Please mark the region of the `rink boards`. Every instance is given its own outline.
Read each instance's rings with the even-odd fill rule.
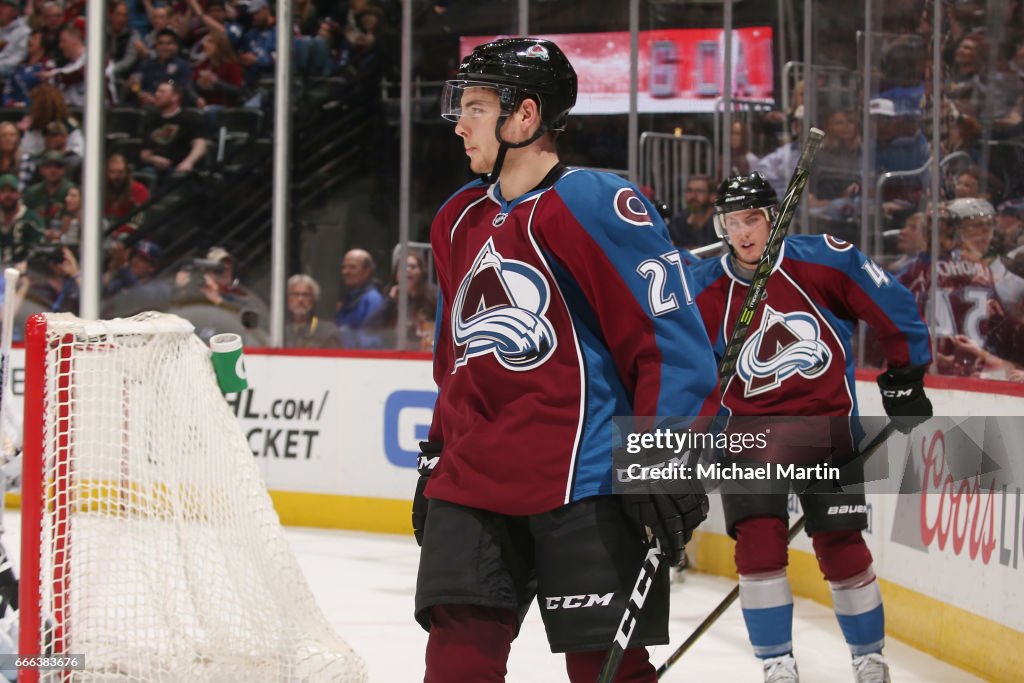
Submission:
[[[353,354],[318,352],[246,352],[250,389],[229,398],[284,524],[408,533],[418,440],[425,439],[436,394],[427,357],[422,354]],[[1024,665],[1024,529],[1024,493],[1020,489],[977,493],[955,486],[946,494],[870,495],[870,527],[867,537],[883,587],[889,634],[990,680],[1013,680]],[[1024,415],[1024,392],[1008,385],[968,380],[941,380],[928,389],[938,415]],[[712,502],[712,516],[695,538],[692,554],[699,570],[733,576],[731,541],[725,536],[720,506]],[[829,604],[828,589],[817,568],[808,538],[802,535],[793,546],[790,571],[795,593]],[[874,382],[868,376],[857,384],[863,414],[883,414]],[[23,394],[23,352],[16,349],[11,363],[16,404]],[[795,497],[791,502],[793,521],[800,512]],[[910,457],[926,457],[912,450]]]

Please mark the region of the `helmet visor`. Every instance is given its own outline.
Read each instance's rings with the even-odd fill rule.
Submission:
[[[490,116],[504,116],[512,113],[516,103],[516,92],[514,87],[479,81],[463,80],[451,80],[446,82],[442,93],[441,106],[441,115],[445,119],[456,123],[465,118],[472,119]]]

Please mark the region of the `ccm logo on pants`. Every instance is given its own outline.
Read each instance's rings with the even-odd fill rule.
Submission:
[[[555,596],[545,598],[545,609],[551,610],[558,609],[570,609],[583,607],[602,606],[609,606],[614,594],[610,592],[604,595],[591,594],[587,595]]]
[[[863,504],[858,505],[852,505],[832,506],[828,508],[827,515],[855,514],[858,513],[867,513],[867,506]]]

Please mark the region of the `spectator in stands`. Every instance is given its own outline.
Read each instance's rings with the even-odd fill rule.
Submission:
[[[705,175],[692,175],[687,179],[684,194],[685,210],[671,218],[669,224],[669,231],[671,239],[676,246],[687,249],[691,249],[716,242],[718,238],[714,228],[714,191],[711,178]]]
[[[162,255],[162,250],[158,244],[147,240],[141,240],[134,245],[128,262],[106,281],[103,288],[103,297],[112,297],[104,303],[105,315],[127,316],[147,310],[165,310],[170,304],[172,289],[168,281],[155,278]]]
[[[296,348],[340,348],[342,344],[339,330],[332,321],[319,318],[316,314],[316,307],[320,297],[321,289],[317,281],[309,275],[297,274],[290,277],[287,282],[287,305],[288,311],[284,341],[285,347]]]
[[[109,6],[108,15],[107,38],[107,58],[113,62],[113,72],[115,79],[120,80],[126,78],[131,72],[139,58],[138,47],[141,37],[138,33],[129,23],[129,9],[126,2],[119,0]]]
[[[104,217],[112,221],[116,225],[135,214],[149,199],[150,194],[147,188],[141,183],[133,178],[132,170],[123,154],[115,153],[109,157],[106,169],[106,181],[104,199]]]
[[[9,78],[14,72],[16,68],[26,58],[28,37],[31,30],[25,18],[21,16],[21,0],[0,0],[0,79]]]
[[[250,0],[249,7],[251,26],[243,35],[238,48],[240,61],[245,70],[246,85],[253,86],[262,78],[273,76],[276,47],[276,37],[275,20],[266,0]]]
[[[67,63],[63,66],[53,69],[41,71],[40,77],[44,80],[52,81],[62,93],[67,104],[74,107],[84,108],[85,102],[85,72],[87,55],[82,31],[75,24],[68,24],[61,29],[59,43],[60,50]]]
[[[181,84],[187,83],[191,75],[191,64],[179,55],[180,39],[173,30],[166,28],[158,32],[156,40],[156,55],[143,60],[129,78],[128,89],[142,106],[156,106],[155,95],[160,84],[171,81]]]
[[[78,313],[80,296],[79,288],[80,272],[78,261],[70,247],[59,245],[49,245],[29,260],[29,271],[27,275],[30,284],[26,297],[45,310],[52,312],[61,312]]]
[[[197,269],[184,269],[177,274],[174,298],[176,304],[198,303],[204,310],[201,314],[207,320],[227,322],[240,326],[243,333],[243,342],[248,345],[267,345],[266,327],[269,319],[266,305],[261,298],[242,284],[237,276],[235,258],[223,247],[215,246],[210,248],[201,262],[196,262]],[[197,328],[207,329],[209,325],[197,324]],[[224,313],[230,314],[226,319]]]
[[[748,175],[758,163],[758,157],[750,150],[749,137],[747,127],[743,121],[736,120],[731,122],[730,137],[731,153],[730,157],[732,169],[727,175]]]
[[[1002,189],[1001,182],[992,174],[977,166],[970,166],[955,176],[954,198],[965,198],[976,197],[991,202],[999,197]]]
[[[991,44],[984,31],[972,31],[960,41],[955,51],[953,62],[950,66],[948,79],[944,91],[959,111],[977,117],[983,112],[984,84],[991,54]]]
[[[294,0],[293,7],[294,18],[293,19],[293,25],[297,34],[312,37],[317,35],[321,22],[321,18],[316,7],[311,0]]]
[[[36,27],[41,32],[44,49],[48,59],[52,61],[59,66],[65,64],[65,59],[61,53],[59,46],[60,31],[64,24],[64,11],[59,2],[51,1],[43,5],[42,19],[40,25]]]
[[[2,174],[0,178],[0,259],[5,265],[25,261],[32,247],[42,241],[46,227],[45,223],[41,217],[22,202],[18,178],[12,174]]]
[[[14,123],[6,121],[0,124],[0,174],[19,174],[22,160],[21,143],[21,134]]]
[[[800,137],[804,114],[803,105],[799,105],[794,110],[789,122],[790,130],[790,142],[785,142],[775,150],[759,160],[755,166],[754,170],[762,174],[771,185],[779,197],[785,196],[786,189],[801,152],[801,146]]]
[[[22,149],[23,153],[35,156],[46,150],[45,133],[50,123],[57,122],[64,124],[68,131],[67,149],[81,156],[84,152],[84,139],[77,121],[71,116],[65,99],[61,91],[49,84],[41,84],[31,92],[30,122],[22,140]]]
[[[15,68],[14,72],[4,85],[3,94],[3,106],[10,107],[27,108],[30,104],[30,92],[42,82],[41,74],[45,71],[52,70],[56,65],[46,52],[42,33],[37,30],[30,33],[27,43],[27,58]]]
[[[231,107],[240,105],[243,82],[242,68],[225,32],[211,31],[202,38],[203,59],[193,68],[192,79],[198,107]]]
[[[80,242],[81,232],[81,190],[76,186],[71,186],[65,196],[64,205],[59,220],[59,225],[55,228],[58,234],[47,234],[48,240],[77,247]]]
[[[188,0],[190,7],[207,31],[206,36],[210,33],[225,33],[233,49],[237,49],[241,42],[244,30],[240,23],[229,14],[224,0],[208,0],[204,9],[197,0]]]
[[[335,321],[341,333],[344,346],[348,348],[379,348],[380,338],[364,329],[367,318],[381,305],[383,299],[374,281],[376,267],[373,258],[367,251],[358,248],[349,250],[344,256],[341,271],[342,280],[344,291],[337,305]]]
[[[203,131],[203,122],[196,112],[183,110],[181,106],[182,91],[179,82],[164,82],[156,88],[154,103],[156,109],[147,113],[143,126],[144,134],[140,160],[156,171],[159,180],[163,180],[169,173],[186,173],[192,171],[207,152],[207,143]]]
[[[943,156],[957,152],[963,152],[967,154],[973,163],[979,163],[982,155],[981,139],[983,130],[981,125],[975,117],[964,114],[955,114],[944,128],[945,137],[945,147]]]
[[[78,183],[80,179],[82,157],[68,148],[68,130],[65,125],[57,120],[47,125],[44,136],[44,154],[52,150],[60,153],[64,156],[65,164],[65,177],[74,183]],[[34,157],[26,155],[23,157],[19,173],[23,185],[27,186],[38,182],[43,179],[38,167],[42,154]]]
[[[437,289],[429,280],[425,262],[422,256],[416,253],[409,253],[406,262],[407,284],[407,328],[405,333],[406,349],[430,351],[433,347],[434,329],[437,304]],[[396,348],[398,339],[399,275],[396,266],[391,283],[381,304],[366,320],[364,329],[379,331],[382,346],[386,348]]]
[[[170,27],[170,9],[166,4],[161,4],[151,8],[148,13],[151,30],[142,39],[141,43],[136,44],[136,49],[141,59],[153,57],[156,52],[156,45],[158,36],[161,31]]]
[[[65,178],[66,162],[63,154],[54,150],[48,150],[39,159],[39,170],[43,180],[28,187],[24,194],[25,204],[39,214],[46,223],[48,235],[52,240],[55,231],[59,235],[59,220],[64,210],[67,193],[74,184]]]
[[[1005,201],[999,205],[996,222],[996,229],[992,244],[992,248],[996,254],[1004,255],[1023,245],[1024,236],[1024,197]],[[0,141],[2,141],[2,132],[0,132]]]
[[[822,206],[836,199],[852,199],[860,194],[860,188],[862,145],[855,113],[841,108],[827,114],[825,130],[826,136],[815,159],[815,171],[810,181],[811,206]]]

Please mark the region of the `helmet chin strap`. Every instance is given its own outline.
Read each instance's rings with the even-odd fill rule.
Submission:
[[[541,137],[548,129],[542,120],[537,130],[527,140],[516,143],[509,142],[504,139],[501,134],[501,129],[509,115],[507,114],[498,118],[495,129],[495,136],[499,143],[499,149],[492,169],[489,174],[484,174],[484,180],[489,185],[496,183],[499,177],[508,149],[516,149],[525,147],[531,144]]]

